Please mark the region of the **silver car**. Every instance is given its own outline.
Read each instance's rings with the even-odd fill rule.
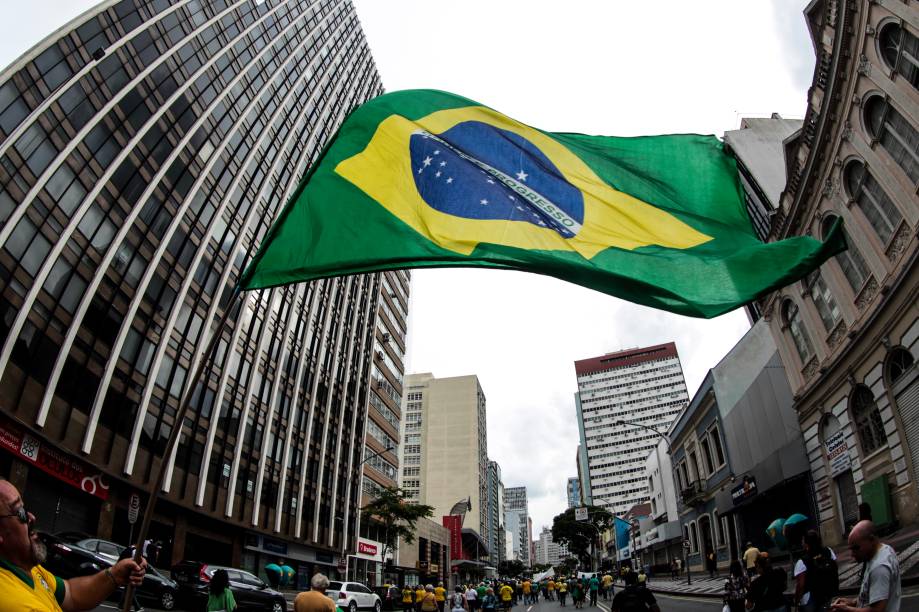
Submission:
[[[336,604],[340,608],[349,612],[355,612],[359,609],[372,610],[375,612],[380,612],[382,608],[382,603],[381,598],[367,587],[359,583],[353,582],[347,582],[331,581],[326,593]]]

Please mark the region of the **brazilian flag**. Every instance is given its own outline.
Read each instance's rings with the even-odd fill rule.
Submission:
[[[471,100],[438,90],[408,90],[377,96],[352,112],[292,196],[239,282],[243,289],[264,288],[325,277],[401,268],[464,266],[520,270],[552,276],[641,304],[691,316],[714,317],[804,276],[845,247],[842,228],[837,226],[824,243],[804,236],[764,245],[753,233],[734,163],[714,136],[678,135],[625,138],[546,132],[532,128]]]

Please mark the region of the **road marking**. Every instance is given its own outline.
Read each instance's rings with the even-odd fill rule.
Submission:
[[[527,612],[530,612],[532,610],[533,606],[532,605],[527,608]]]
[[[611,612],[611,610],[598,602],[597,607],[598,607],[606,612]]]

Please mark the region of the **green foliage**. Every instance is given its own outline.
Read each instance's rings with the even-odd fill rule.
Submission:
[[[589,555],[591,542],[597,539],[599,533],[608,530],[612,525],[615,517],[603,508],[587,505],[589,520],[585,521],[575,521],[575,508],[570,508],[554,517],[552,528],[553,541],[567,545],[569,552],[577,557],[584,557]]]
[[[524,573],[526,568],[523,562],[514,558],[513,560],[506,560],[499,563],[497,568],[500,576],[507,577],[515,577]]]
[[[556,573],[559,575],[569,575],[573,574],[578,564],[578,560],[574,557],[568,557],[560,561],[560,562],[556,568]]]
[[[427,505],[414,503],[407,499],[405,491],[397,487],[387,487],[382,490],[379,496],[362,508],[362,519],[375,522],[381,525],[384,534],[382,542],[383,548],[381,555],[385,559],[388,552],[393,551],[399,538],[408,543],[413,543],[416,523],[419,519],[433,516],[434,507]]]
[[[547,570],[553,566],[550,564],[534,564],[531,569],[534,574],[538,574]]]

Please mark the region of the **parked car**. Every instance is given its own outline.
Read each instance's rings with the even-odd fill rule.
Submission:
[[[47,548],[48,556],[44,566],[55,575],[65,579],[94,574],[114,564],[117,560],[117,554],[113,560],[97,551],[90,550],[74,543],[68,543],[55,536],[44,533],[39,533],[40,538]],[[172,610],[176,605],[177,584],[154,568],[149,566],[143,582],[135,591],[139,603],[164,610]],[[119,589],[108,599],[120,602],[123,590]]]
[[[113,564],[117,563],[121,553],[126,547],[110,541],[94,538],[88,538],[75,542],[76,545],[91,551],[108,560]]]
[[[270,588],[266,583],[256,576],[243,570],[224,566],[213,565],[192,561],[182,561],[173,567],[171,573],[178,585],[179,602],[187,604],[196,609],[202,609],[207,599],[210,580],[219,568],[227,571],[231,590],[237,603],[239,612],[256,611],[287,612],[287,603],[282,594]]]
[[[373,610],[375,612],[381,612],[382,608],[382,602],[381,597],[364,585],[354,582],[344,582],[332,581],[325,593],[336,602],[337,606],[343,610],[347,610],[350,612],[355,612],[359,609]]]

